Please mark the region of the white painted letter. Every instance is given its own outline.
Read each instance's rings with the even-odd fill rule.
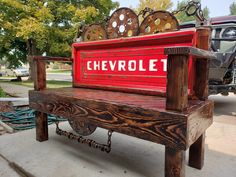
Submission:
[[[115,68],[117,61],[112,62],[114,61],[109,61],[109,64],[112,72],[113,70],[114,72]]]
[[[92,62],[93,61],[88,61],[87,64],[87,70],[92,70],[92,69],[90,65]]]
[[[134,60],[130,60],[128,63],[128,70],[131,71],[136,71],[136,61]]]
[[[146,71],[145,67],[144,69],[143,66],[143,60],[139,60],[139,71]]]
[[[102,69],[103,71],[107,71],[108,70],[107,67],[107,61],[102,61]]]
[[[149,61],[149,71],[157,71],[156,65],[156,61],[157,62],[159,61],[157,59],[153,59]]]
[[[162,59],[161,61],[163,64],[163,71],[166,72],[167,72],[167,59]]]
[[[125,67],[125,63],[126,64],[124,60],[120,60],[119,62],[118,60],[118,71],[123,71],[121,70],[126,71]]]
[[[95,62],[97,61],[94,61],[94,70],[100,70],[100,62],[99,61]]]

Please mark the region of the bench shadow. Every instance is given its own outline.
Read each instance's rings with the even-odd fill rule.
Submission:
[[[115,133],[112,140],[112,150],[110,154],[107,154],[98,150],[93,149],[85,145],[70,140],[65,144],[64,137],[54,136],[53,139],[62,145],[70,146],[67,148],[65,153],[71,156],[75,157],[79,159],[78,165],[81,165],[81,161],[89,164],[99,169],[105,173],[112,173],[112,168],[116,168],[121,169],[119,174],[114,174],[114,176],[141,177],[164,177],[164,152],[165,154],[164,146],[150,142],[130,137],[126,135],[122,135],[118,133]],[[186,176],[191,177],[200,176],[198,177],[212,176],[216,177],[229,176],[233,176],[236,172],[235,163],[236,165],[236,156],[231,155],[211,150],[206,144],[205,165],[203,169],[199,170],[186,166]],[[98,132],[89,137],[90,138],[100,142],[106,142],[106,131],[99,129]],[[188,153],[186,151],[186,164],[187,166]],[[219,163],[224,164],[222,168],[219,168]]]

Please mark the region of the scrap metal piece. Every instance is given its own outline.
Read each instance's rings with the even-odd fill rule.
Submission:
[[[111,16],[108,22],[107,26],[107,30],[108,38],[111,39],[123,37],[129,37],[136,36],[138,35],[139,27],[139,22],[137,14],[132,10],[128,8],[119,8],[121,9],[117,9]]]
[[[155,11],[147,16],[143,21],[140,27],[140,35],[156,34],[157,33],[167,32],[179,30],[179,24],[175,16],[170,13],[171,12],[165,11]]]
[[[82,40],[85,42],[90,41],[94,41],[107,39],[107,35],[105,30],[101,25],[97,24],[93,24],[89,26],[83,31],[82,36]]]
[[[113,131],[112,130],[108,130],[108,135],[107,144],[102,144],[95,141],[91,139],[87,139],[81,136],[76,135],[70,132],[65,131],[59,128],[59,122],[55,122],[56,124],[56,134],[58,134],[58,135],[67,137],[68,139],[75,140],[79,143],[86,144],[90,147],[93,148],[98,149],[104,152],[110,153],[111,149],[111,139]]]
[[[77,133],[82,136],[87,136],[91,134],[95,131],[97,127],[90,124],[84,120],[72,119],[74,120],[70,119],[68,121],[73,130]]]

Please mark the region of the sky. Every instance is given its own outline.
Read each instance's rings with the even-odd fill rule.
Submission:
[[[210,17],[215,17],[229,15],[229,7],[234,1],[236,4],[236,0],[201,0],[202,4],[202,8],[203,7],[207,6],[209,8],[210,12]],[[128,7],[132,6],[133,7],[137,7],[139,0],[111,0],[114,1],[118,1],[120,3],[120,7]],[[172,1],[174,4],[174,10],[176,7],[176,5],[179,0],[172,0]]]

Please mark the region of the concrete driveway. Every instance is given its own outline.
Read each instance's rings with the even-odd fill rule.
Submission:
[[[50,140],[45,142],[41,143],[35,141],[35,130],[31,130],[9,135],[0,136],[0,153],[6,160],[1,159],[5,165],[0,165],[0,176],[6,177],[10,175],[12,176],[16,175],[15,170],[19,169],[29,176],[44,177],[164,177],[164,146],[156,144],[117,133],[114,133],[112,140],[112,152],[108,154],[90,148],[59,136],[54,133],[55,129],[54,124],[50,128]],[[200,171],[186,166],[186,177],[234,177],[236,173],[236,117],[231,114],[236,111],[236,96],[230,95],[229,97],[215,96],[209,98],[215,101],[215,107],[214,124],[207,130],[205,160],[205,167]],[[107,131],[99,129],[90,137],[100,142],[105,142]],[[3,168],[10,162],[14,162],[15,165],[14,170]],[[71,130],[67,123],[62,124],[63,129]]]

